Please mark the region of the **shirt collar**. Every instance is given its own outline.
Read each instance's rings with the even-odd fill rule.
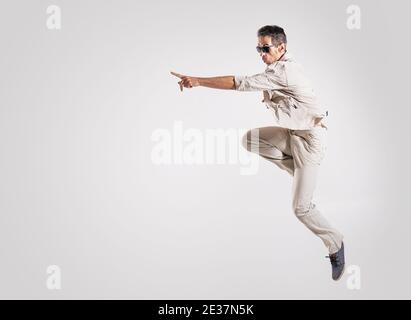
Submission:
[[[279,61],[292,61],[292,57],[291,54],[286,51],[280,59],[267,66],[267,68],[272,68],[276,66]]]
[[[284,55],[278,60],[281,61],[288,61],[292,60],[292,56],[287,50]]]

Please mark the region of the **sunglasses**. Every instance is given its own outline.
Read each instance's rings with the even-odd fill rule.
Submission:
[[[262,46],[257,46],[256,49],[258,53],[264,52],[265,53],[269,53],[271,47],[275,47],[275,45],[266,45]]]

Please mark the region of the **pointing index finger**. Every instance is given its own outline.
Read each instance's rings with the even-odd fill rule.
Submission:
[[[183,75],[179,74],[180,73],[173,72],[171,71],[170,73],[175,76],[181,79],[183,78]]]

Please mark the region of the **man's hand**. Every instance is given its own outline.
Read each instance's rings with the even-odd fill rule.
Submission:
[[[218,89],[232,90],[236,89],[235,84],[235,77],[233,76],[206,77],[193,77],[187,76],[173,72],[170,73],[182,80],[178,82],[180,86],[180,89],[182,92],[184,87],[189,88],[200,86]]]
[[[178,73],[172,72],[170,73],[182,80],[177,83],[180,85],[180,90],[183,91],[183,87],[188,88],[192,88],[200,85],[199,79],[195,77],[186,76]]]

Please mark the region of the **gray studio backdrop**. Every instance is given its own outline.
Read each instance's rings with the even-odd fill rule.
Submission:
[[[409,99],[409,1],[231,1],[134,1],[2,0],[0,4],[0,25],[1,47],[0,74],[0,298],[79,299],[89,298],[164,299],[320,299],[410,298],[411,262],[409,255],[411,213],[408,182],[410,178],[409,123],[411,115]],[[347,264],[352,267],[339,283],[332,282],[325,247],[294,216],[291,209],[291,178],[267,160],[261,160],[255,174],[241,174],[241,163],[181,164],[157,164],[153,159],[153,132],[168,132],[174,138],[176,124],[205,133],[209,129],[247,129],[274,124],[272,116],[261,102],[261,94],[198,88],[181,92],[170,71],[202,76],[255,74],[266,69],[255,50],[257,29],[266,23],[284,26],[289,39],[289,51],[303,66],[322,102],[329,110],[328,152],[324,160],[315,198],[324,215],[345,234]],[[53,4],[61,10],[61,29],[49,29],[47,8]],[[350,29],[347,25],[350,4],[361,9],[361,29]]]

